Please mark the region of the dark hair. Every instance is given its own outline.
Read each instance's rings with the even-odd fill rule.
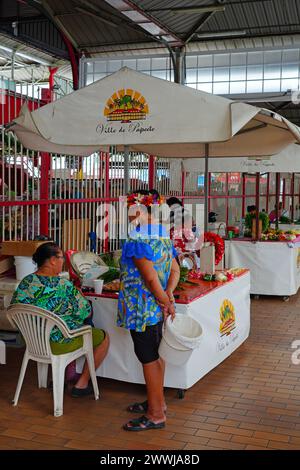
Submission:
[[[155,189],[148,190],[146,189],[142,189],[143,188],[139,189],[133,190],[128,194],[140,193],[138,194],[145,195],[157,195],[155,196],[160,197],[159,192]]]
[[[150,191],[149,189],[149,193],[153,195],[156,195],[158,199],[160,196],[159,192],[155,189],[151,189]]]
[[[251,205],[247,206],[247,210],[248,214],[250,212],[256,211],[256,206],[254,205]]]
[[[212,211],[210,213],[209,211],[208,218],[208,222],[213,223],[215,223],[217,221],[216,217],[218,214]]]
[[[179,204],[181,206],[183,206],[183,204],[181,200],[176,197],[173,196],[173,197],[168,198],[166,201],[166,202],[170,208],[172,205]]]
[[[47,260],[54,256],[56,256],[61,250],[59,246],[56,243],[52,242],[48,242],[39,246],[35,252],[32,257],[33,262],[37,264],[38,267],[41,267],[45,262]]]

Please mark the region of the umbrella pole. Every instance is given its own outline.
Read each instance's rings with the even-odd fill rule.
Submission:
[[[205,168],[204,189],[204,232],[208,232],[208,201],[209,175],[208,163],[209,155],[209,144],[205,144]]]
[[[280,188],[280,173],[276,173],[276,203],[275,201],[276,209],[276,222],[275,226],[278,231],[279,225],[279,206]]]
[[[130,146],[126,145],[124,147],[124,191],[127,195],[130,190],[129,171],[129,147]]]
[[[256,174],[256,239],[257,241],[260,239],[259,232],[259,215],[260,197],[260,174],[258,171]]]

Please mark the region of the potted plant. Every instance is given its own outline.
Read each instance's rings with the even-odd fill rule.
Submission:
[[[250,232],[252,236],[252,238],[256,238],[256,214],[254,213],[247,213],[245,217],[245,226],[248,232]],[[267,213],[265,212],[260,212],[259,215],[259,227],[258,238],[260,238],[262,233],[263,233],[268,229],[269,225],[269,217]]]

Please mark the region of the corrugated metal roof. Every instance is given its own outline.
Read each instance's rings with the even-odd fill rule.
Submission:
[[[291,47],[300,47],[300,35],[288,35],[286,36],[273,36],[249,38],[242,38],[232,39],[213,41],[214,40],[192,42],[188,44],[186,51],[189,52],[209,52],[225,50],[227,51],[234,50],[240,50],[267,49]]]
[[[273,36],[250,38],[241,38],[221,40],[216,41],[212,40],[191,42],[186,46],[186,53],[200,52],[201,53],[211,53],[217,51],[230,51],[243,50],[285,48],[292,47],[300,47],[300,35],[290,35],[286,36]],[[110,56],[115,53],[119,56],[135,56],[161,54],[168,54],[169,52],[168,48],[159,43],[142,43],[138,44],[113,46],[107,46],[105,45],[92,48],[92,47],[87,48],[87,51],[91,57],[104,56]]]
[[[42,51],[39,49],[25,44],[16,38],[10,37],[4,34],[0,34],[0,45],[7,47],[9,49],[15,50],[26,53],[40,59],[45,62],[49,63],[49,65],[57,63],[57,59],[52,55]],[[21,57],[17,60],[26,63],[30,62]]]
[[[69,37],[79,50],[86,52],[91,48],[114,45],[118,46],[136,44],[155,43],[159,39],[153,37],[121,12],[111,6],[104,0],[48,0],[45,4],[28,0],[30,6],[26,5],[26,0],[19,2],[15,0],[3,0],[0,9],[0,32],[5,26],[13,35],[11,23],[14,18],[18,23],[18,33],[21,39],[27,38],[37,45],[46,48],[47,44],[53,55],[57,49],[63,54],[66,49],[58,30],[62,30]],[[240,32],[242,37],[248,37],[300,33],[300,0],[229,0],[219,3],[215,0],[130,0],[127,9],[147,15],[155,22],[173,33],[175,37],[184,38],[188,37],[198,23],[199,27],[192,38],[192,42],[207,41],[207,37],[198,38],[196,34],[216,34],[222,40],[220,35]],[[187,7],[201,8],[214,6],[225,6],[225,11],[218,11],[211,15],[204,11],[186,11]],[[201,27],[200,22],[206,18],[207,20]],[[141,14],[133,14],[137,18],[141,18]],[[48,5],[47,9],[43,11],[43,6]],[[126,7],[127,0],[122,2]],[[176,8],[182,10],[176,12]]]
[[[14,50],[20,53],[24,53],[26,57],[15,55],[15,63],[14,76],[15,80],[26,81],[36,81],[43,80],[48,81],[49,73],[48,65],[43,65],[38,63],[38,59],[47,64],[59,67],[59,71],[60,75],[67,78],[71,78],[71,67],[69,61],[63,60],[62,59],[58,60],[54,57],[35,48],[26,45],[17,40],[0,33],[0,75],[7,77],[11,77],[11,65],[12,51]]]
[[[30,66],[19,68],[15,68],[14,72],[13,77],[16,82],[25,82],[29,83],[42,82],[49,82],[49,72],[48,67],[42,66]],[[59,66],[56,76],[60,76],[65,79],[72,80],[72,73],[70,65],[64,65],[60,67]],[[12,78],[11,69],[0,69],[0,77]]]
[[[136,26],[129,20],[125,19],[123,15],[103,1],[69,0],[49,0],[48,3],[56,17],[74,40],[80,49],[84,49],[90,46],[96,46],[104,44],[121,44],[145,41],[145,37],[152,39]],[[106,22],[112,21],[110,25]],[[90,6],[94,5],[95,9]]]
[[[92,46],[97,46],[105,44],[114,44],[133,43],[138,42],[142,39],[144,43],[145,37],[144,33],[138,33],[128,28],[114,28],[107,25],[102,22],[87,15],[81,14],[75,14],[73,15],[69,15],[63,18],[64,25],[72,37],[74,37],[80,49],[85,49]]]
[[[298,0],[269,0],[253,1],[245,0],[243,1],[233,0],[225,3],[226,7],[224,13],[214,15],[208,23],[202,28],[202,32],[222,31],[227,32],[231,30],[246,30],[247,36],[264,35],[285,33],[290,34],[300,30],[300,6]]]
[[[300,32],[300,4],[299,0],[228,0],[221,4],[226,7],[224,12],[215,12],[203,26],[199,29],[199,33],[204,33],[238,31],[246,30],[246,34],[250,36],[275,34]],[[167,0],[161,1],[143,0],[133,2],[140,8],[148,12],[175,33],[180,36],[186,35],[201,18],[204,18],[204,14],[193,12],[188,13],[183,11],[180,13],[174,14],[173,8],[196,7],[202,7],[218,5],[216,0],[199,1],[193,0]]]

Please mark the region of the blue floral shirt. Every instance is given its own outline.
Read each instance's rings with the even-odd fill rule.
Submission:
[[[163,289],[166,289],[170,273],[172,261],[177,254],[170,239],[167,235],[165,228],[161,225],[145,225],[131,232],[128,239],[124,242],[120,263],[121,267],[120,284],[120,289],[118,305],[117,325],[124,328],[140,332],[145,331],[146,326],[154,325],[163,320],[163,314],[161,309],[157,303],[154,296],[146,286],[144,281],[138,269],[134,263],[133,258],[145,258],[153,262],[154,269],[156,270]]]
[[[91,312],[91,307],[89,303],[71,282],[58,276],[51,277],[38,275],[34,273],[27,276],[20,282],[12,297],[11,304],[18,303],[30,304],[50,311],[59,316],[67,325],[69,329],[73,330],[82,326],[86,318],[90,316]],[[50,337],[51,341],[63,343],[71,341],[65,338],[58,328],[54,327],[51,332]]]

